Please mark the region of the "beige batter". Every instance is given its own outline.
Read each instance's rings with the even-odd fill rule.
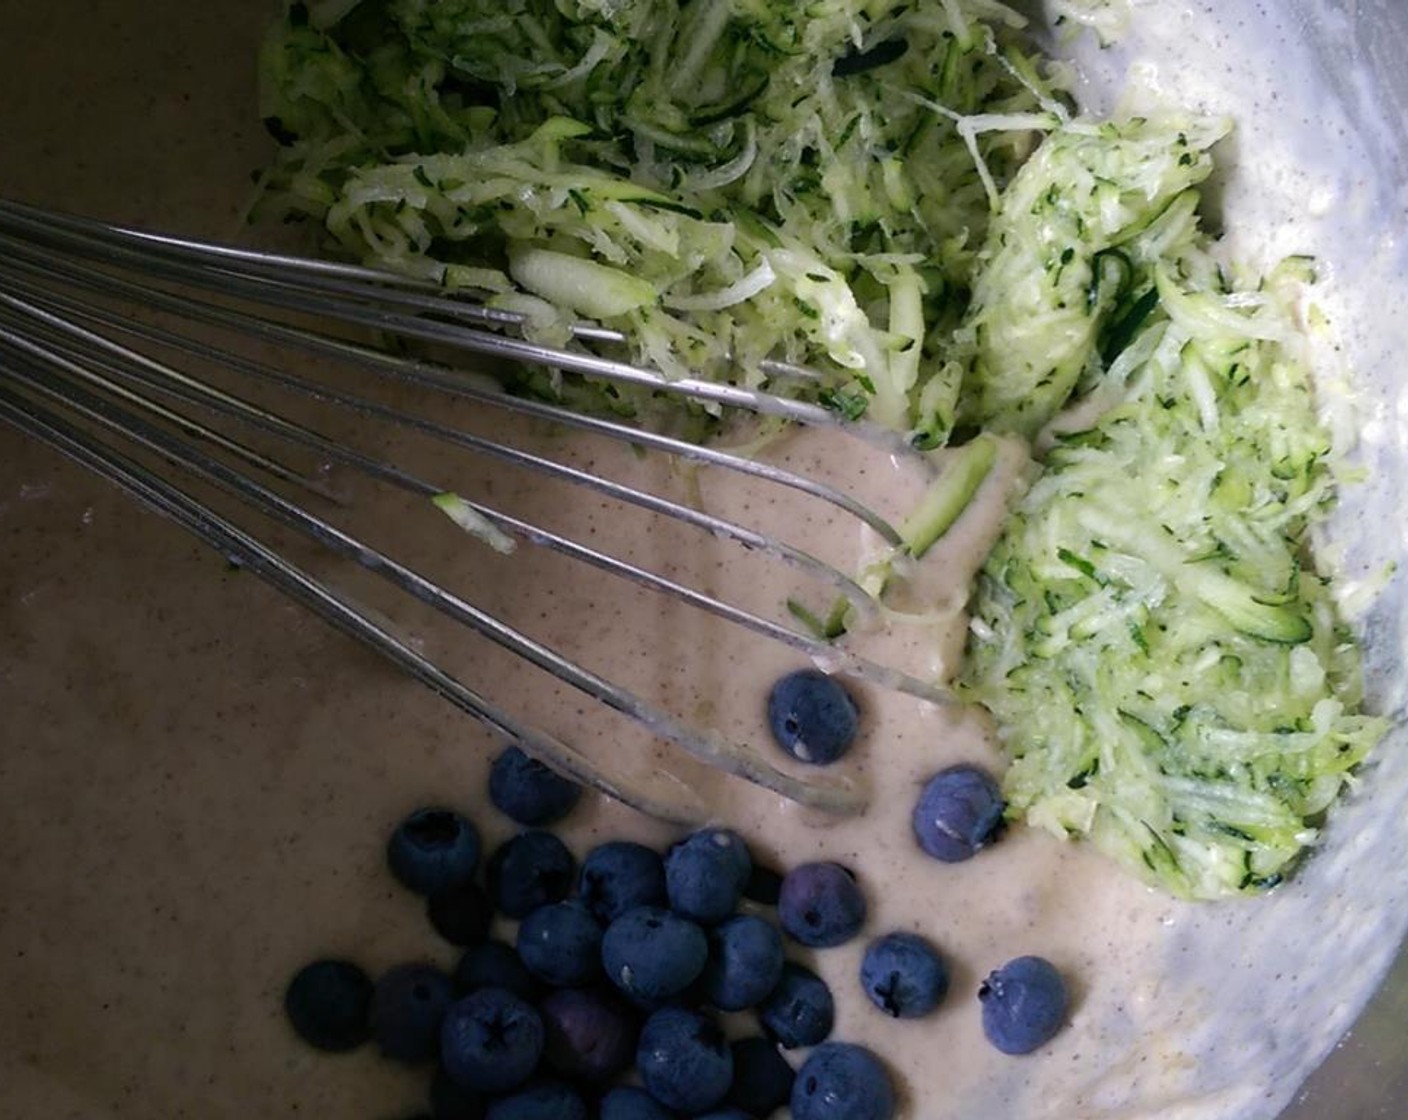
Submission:
[[[406,959],[455,960],[382,866],[385,835],[400,815],[421,803],[449,803],[471,812],[492,844],[509,830],[484,804],[483,771],[497,744],[479,727],[176,529],[26,438],[0,427],[0,992],[0,1116],[28,1118],[323,1117],[394,1120],[422,1107],[426,1073],[389,1067],[370,1050],[330,1059],[299,1044],[281,1017],[280,994],[294,969],[315,955],[347,955],[374,972]],[[950,961],[954,983],[946,1005],[922,1023],[893,1023],[867,1005],[855,980],[860,943],[806,958],[831,982],[839,1000],[835,1038],[866,1042],[892,1063],[911,1120],[1249,1116],[1278,1090],[1265,1055],[1286,1045],[1275,1028],[1246,1032],[1284,1007],[1237,1018],[1277,980],[1298,1000],[1306,947],[1270,960],[1262,943],[1280,945],[1270,904],[1187,907],[1150,892],[1093,854],[1020,829],[967,865],[943,866],[919,854],[907,816],[924,778],[952,761],[999,762],[981,718],[864,688],[865,737],[844,775],[869,789],[874,809],[860,820],[832,822],[690,763],[563,689],[321,559],[309,565],[366,593],[415,640],[472,684],[660,794],[738,827],[772,865],[834,857],[857,870],[870,903],[869,934],[909,928],[932,936]],[[251,173],[269,153],[254,107],[253,57],[266,17],[261,5],[159,1],[102,6],[0,3],[0,194],[92,215],[209,237],[288,241],[278,232],[241,229]],[[767,749],[760,708],[767,684],[799,658],[540,554],[498,558],[416,502],[333,470],[357,530],[692,720]],[[771,609],[794,589],[797,577],[680,528],[653,531],[608,503],[532,483],[399,435],[375,436],[375,448],[467,494],[489,494],[691,581]],[[1040,1054],[1013,1060],[983,1042],[975,991],[985,972],[1024,952],[1047,955],[1069,976],[1075,997],[1071,1026]],[[583,442],[572,452],[763,527],[789,526],[791,539],[847,566],[860,540],[854,526],[754,487],[689,475]],[[810,436],[779,454],[858,488],[899,517],[916,483],[873,451]],[[1007,469],[984,492],[982,506],[927,562],[951,589],[951,610],[934,621],[934,647],[954,652],[963,632],[956,601],[1002,502]],[[579,853],[606,837],[670,838],[672,831],[598,797],[586,797],[564,831]],[[433,402],[440,418],[482,424],[464,408]]]

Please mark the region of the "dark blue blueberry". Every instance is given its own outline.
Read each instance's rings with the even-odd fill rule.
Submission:
[[[452,810],[437,808],[421,808],[407,817],[392,834],[387,847],[387,861],[392,873],[403,885],[419,894],[430,895],[473,879],[481,849],[479,833],[467,819]]]
[[[779,984],[758,1008],[759,1020],[764,1030],[784,1048],[789,1049],[817,1045],[830,1035],[834,1022],[834,1001],[829,987],[812,971],[797,963],[785,962]]]
[[[643,1089],[633,1086],[622,1086],[613,1089],[602,1098],[599,1109],[601,1120],[677,1120],[678,1114],[667,1108]]]
[[[426,1063],[434,1060],[439,1052],[440,1029],[446,1010],[456,997],[451,977],[432,965],[414,963],[391,968],[377,980],[371,999],[369,1018],[372,1037],[386,1057],[410,1064]]]
[[[573,882],[575,862],[570,852],[560,839],[547,831],[529,830],[514,836],[495,850],[488,863],[486,874],[490,896],[500,911],[512,918],[521,919],[540,907],[566,898]]]
[[[712,1111],[699,1117],[698,1120],[754,1120],[753,1115],[739,1108],[728,1107],[721,1110]]]
[[[643,845],[624,841],[612,841],[593,849],[583,861],[579,877],[579,893],[582,900],[603,925],[608,925],[626,911],[638,906],[665,906],[667,899],[663,861],[657,852]]]
[[[284,996],[285,1011],[294,1029],[302,1039],[320,1050],[335,1052],[352,1050],[370,1037],[369,1010],[374,985],[366,973],[353,963],[339,960],[319,960],[306,965],[290,981]]]
[[[525,753],[518,746],[509,746],[493,760],[489,778],[489,794],[491,803],[520,825],[537,826],[549,824],[562,818],[576,805],[581,793],[581,787]]]
[[[1030,1053],[1052,1039],[1064,1023],[1069,1003],[1068,991],[1061,975],[1051,963],[1040,957],[1024,956],[1013,960],[989,975],[979,989],[984,1033],[992,1044],[1002,1052],[1015,1055]]]
[[[882,1063],[871,1051],[859,1046],[841,1043],[825,1043],[814,1050],[797,1074],[790,1101],[792,1120],[891,1120],[895,1113],[895,1094],[889,1075]]]
[[[783,880],[778,905],[779,920],[787,934],[802,944],[812,948],[834,947],[850,940],[860,931],[866,916],[865,899],[853,875],[841,865],[830,862],[801,864],[786,874]]]
[[[794,1071],[772,1041],[759,1035],[733,1041],[731,1045],[734,1065],[734,1078],[725,1102],[754,1117],[768,1117],[789,1102],[795,1075]]]
[[[711,930],[709,936],[709,957],[703,972],[703,991],[707,1000],[721,1011],[740,1011],[755,1005],[772,991],[780,978],[784,962],[782,936],[773,924],[754,915],[739,914]]]
[[[752,862],[744,841],[735,833],[726,829],[709,828],[694,833],[672,847],[665,858],[667,895],[671,908],[683,916],[705,925],[717,924],[736,910],[742,890],[751,873]]]
[[[667,1106],[689,1114],[698,1114],[716,1106],[722,1101],[732,1081],[732,1054],[722,1030],[716,1022],[702,1014],[677,1007],[666,1007],[655,1012],[646,1020],[640,1036],[636,1060],[642,1083],[650,1094]]]
[[[769,726],[775,740],[784,751],[803,762],[819,765],[830,764],[843,756],[854,742],[859,725],[859,711],[853,698],[837,680],[816,669],[803,669],[786,675],[776,682],[769,695],[767,711]]]
[[[485,1120],[589,1120],[590,1111],[583,1096],[570,1086],[554,1081],[539,1081],[491,1102],[485,1116]]]
[[[545,1027],[545,1061],[556,1073],[568,1079],[595,1084],[608,1082],[630,1067],[633,1062],[640,1029],[639,1015],[615,993],[600,989],[561,989],[546,996],[538,1006]]]
[[[452,1004],[446,1012],[441,1033],[441,1058],[446,1072],[460,1086],[481,1093],[502,1093],[521,1086],[537,1067],[544,1045],[544,1028],[538,1012],[530,1005],[505,989],[484,988]]]
[[[602,970],[602,929],[588,909],[577,899],[540,906],[524,919],[517,931],[516,948],[521,961],[534,976],[554,987],[571,987],[582,986],[598,979]]]
[[[772,868],[754,862],[748,880],[745,884],[742,892],[744,897],[757,903],[768,906],[776,906],[779,898],[783,875]]]
[[[896,932],[879,937],[867,947],[860,969],[861,984],[873,1004],[890,1016],[905,1019],[922,1017],[935,1009],[945,997],[949,984],[948,971],[937,950],[924,938],[912,933]]]
[[[602,940],[602,961],[610,981],[633,999],[651,1002],[670,998],[684,991],[703,971],[708,955],[708,940],[699,925],[662,908],[646,906],[629,910],[610,924]]]
[[[427,902],[427,914],[432,925],[442,938],[457,946],[467,946],[483,941],[487,936],[493,914],[493,906],[484,892],[474,882],[465,882],[431,895]]]
[[[969,858],[994,839],[1002,823],[1005,806],[998,785],[987,772],[973,765],[961,764],[939,772],[926,784],[914,809],[912,821],[914,834],[925,853],[945,862],[959,862]]]
[[[433,1120],[483,1120],[486,1105],[480,1094],[459,1086],[441,1066],[436,1072],[430,1088],[430,1103]]]
[[[541,993],[541,984],[527,969],[513,948],[502,941],[489,940],[468,948],[459,961],[454,976],[458,993],[462,996],[487,987],[505,988],[527,1002],[534,1002]]]

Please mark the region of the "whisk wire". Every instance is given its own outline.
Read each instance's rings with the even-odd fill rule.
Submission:
[[[337,502],[323,482],[181,410],[178,403],[227,417],[425,499],[446,495],[452,488],[416,475],[133,346],[156,346],[372,418],[569,483],[775,557],[835,588],[864,616],[876,606],[852,577],[772,535],[641,489],[284,369],[111,307],[114,299],[251,339],[342,359],[367,373],[742,473],[818,498],[863,523],[892,548],[903,542],[892,524],[849,495],[813,479],[722,450],[546,402],[512,395],[494,380],[278,318],[287,313],[479,354],[625,381],[702,402],[805,423],[837,425],[836,415],[814,405],[738,386],[682,382],[585,351],[555,349],[498,332],[514,319],[437,291],[423,281],[384,275],[374,270],[165,237],[0,202],[0,417],[101,474],[383,655],[461,708],[568,773],[660,817],[696,818],[699,800],[686,790],[672,801],[614,781],[590,758],[512,717],[425,657],[344,593],[316,579],[200,500],[97,435],[135,446],[391,582],[402,591],[714,766],[812,807],[847,814],[864,808],[865,792],[844,776],[797,776],[711,730],[700,730],[541,643],[211,454],[205,448]],[[944,689],[485,504],[454,495],[460,507],[514,541],[530,542],[664,594],[803,653],[831,669],[945,704]],[[584,327],[577,337],[615,342],[614,332]],[[273,309],[276,315],[250,313],[245,303]],[[897,453],[889,433],[877,442]]]

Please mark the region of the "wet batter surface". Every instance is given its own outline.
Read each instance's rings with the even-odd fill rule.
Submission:
[[[468,810],[493,844],[510,830],[484,803],[484,772],[497,743],[483,729],[171,525],[31,440],[0,427],[0,924],[0,1113],[21,1118],[321,1116],[394,1120],[422,1108],[426,1073],[393,1068],[369,1050],[332,1059],[302,1047],[281,1017],[280,994],[292,971],[316,955],[348,956],[374,972],[406,960],[455,961],[384,867],[384,838],[399,816],[425,802]],[[1018,828],[970,864],[943,867],[919,854],[907,816],[923,780],[952,761],[999,762],[982,718],[864,687],[865,736],[844,776],[869,791],[874,809],[859,820],[832,822],[684,760],[568,691],[295,543],[292,555],[364,594],[414,640],[472,684],[656,793],[740,829],[773,866],[831,857],[857,870],[871,907],[867,935],[913,928],[939,944],[954,973],[950,998],[931,1020],[896,1024],[866,1004],[855,980],[862,944],[806,955],[838,994],[837,1038],[868,1043],[894,1066],[909,1118],[1261,1116],[1321,1037],[1316,946],[1371,913],[1327,895],[1336,866],[1264,904],[1189,907],[1150,892],[1091,853]],[[0,11],[0,194],[95,216],[215,238],[286,241],[281,232],[241,230],[250,178],[271,147],[257,126],[252,60],[267,15],[257,5],[150,3],[93,7],[70,2]],[[497,558],[413,500],[334,470],[356,530],[694,721],[763,747],[762,694],[799,657],[537,553]],[[551,524],[692,581],[774,611],[797,577],[679,528],[653,529],[611,503],[560,492],[399,434],[361,431],[363,443],[462,492],[524,504]],[[580,441],[569,452],[766,528],[787,525],[792,540],[846,565],[860,542],[855,525],[756,488]],[[1042,1053],[1014,1061],[983,1042],[975,990],[985,972],[1024,952],[1049,956],[1073,982],[1072,1024]],[[871,449],[818,444],[815,436],[778,447],[775,454],[854,485],[894,517],[904,514],[917,482]],[[932,639],[951,651],[962,638],[961,589],[1004,498],[999,476],[976,513],[930,559],[951,586]],[[601,839],[631,836],[662,844],[678,832],[597,797],[586,797],[562,830],[579,855]],[[464,406],[418,398],[443,420],[484,424]],[[1286,926],[1328,909],[1337,916],[1288,940]]]

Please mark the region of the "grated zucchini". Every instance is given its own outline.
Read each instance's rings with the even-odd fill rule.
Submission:
[[[1278,288],[1230,285],[1200,238],[1189,235],[1177,255],[1151,265],[1157,301],[1119,361],[1118,401],[1089,426],[1062,432],[983,568],[972,610],[972,636],[959,687],[993,712],[1013,762],[1003,782],[1011,813],[1061,836],[1087,838],[1150,883],[1194,899],[1262,891],[1280,882],[1315,841],[1323,815],[1383,731],[1383,721],[1361,714],[1358,654],[1309,551],[1308,531],[1334,501],[1330,442],[1315,413],[1309,370],[1296,351],[1293,311]]]

